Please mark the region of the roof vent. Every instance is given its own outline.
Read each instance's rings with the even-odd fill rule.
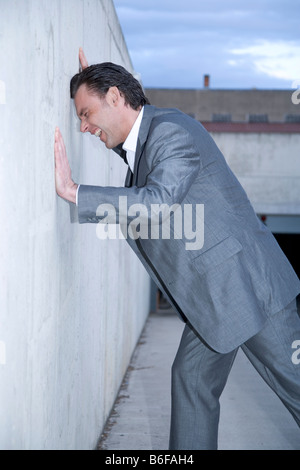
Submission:
[[[204,74],[204,88],[209,88],[210,84],[210,75],[206,74],[205,76]]]
[[[215,114],[215,112],[212,116],[212,121],[215,122],[230,122],[232,121],[232,117],[231,114]]]
[[[268,115],[266,114],[250,114],[249,117],[249,123],[266,123],[270,120],[268,120]]]
[[[292,114],[287,114],[285,118],[285,122],[288,123],[300,123],[300,115]]]

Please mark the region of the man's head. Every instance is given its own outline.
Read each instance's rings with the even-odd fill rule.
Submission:
[[[88,132],[101,138],[107,148],[112,148],[123,142],[126,138],[142,106],[149,103],[139,82],[127,71],[121,66],[108,62],[90,66],[72,78],[70,85],[71,98],[74,98],[77,113],[81,121],[81,132]]]
[[[110,87],[117,87],[124,98],[126,104],[136,111],[145,104],[150,104],[144,93],[140,84],[126,69],[119,65],[108,62],[99,64],[93,65],[86,68],[80,73],[76,74],[72,79],[70,85],[71,98],[75,98],[76,93],[81,85],[85,84],[88,90],[98,93],[100,97],[104,98]]]

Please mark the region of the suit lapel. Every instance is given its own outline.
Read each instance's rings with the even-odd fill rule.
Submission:
[[[139,132],[136,153],[135,158],[134,173],[132,179],[132,185],[136,185],[138,174],[140,161],[149,132],[150,127],[155,111],[155,107],[150,105],[145,105],[144,112]],[[127,182],[127,176],[126,179]],[[127,175],[128,177],[128,172]]]

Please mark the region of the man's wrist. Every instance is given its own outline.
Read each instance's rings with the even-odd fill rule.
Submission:
[[[73,183],[73,185],[69,187],[68,188],[66,192],[63,196],[64,199],[68,200],[68,201],[73,203],[76,204],[76,197],[78,185],[79,184]]]

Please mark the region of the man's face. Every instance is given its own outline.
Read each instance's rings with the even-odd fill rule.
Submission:
[[[113,98],[111,89],[108,91],[106,96],[102,98],[97,94],[95,92],[89,91],[85,84],[80,86],[75,96],[74,100],[77,114],[81,121],[80,132],[89,132],[97,137],[110,149],[118,145],[124,141],[123,133],[117,106],[114,104],[116,100]]]

